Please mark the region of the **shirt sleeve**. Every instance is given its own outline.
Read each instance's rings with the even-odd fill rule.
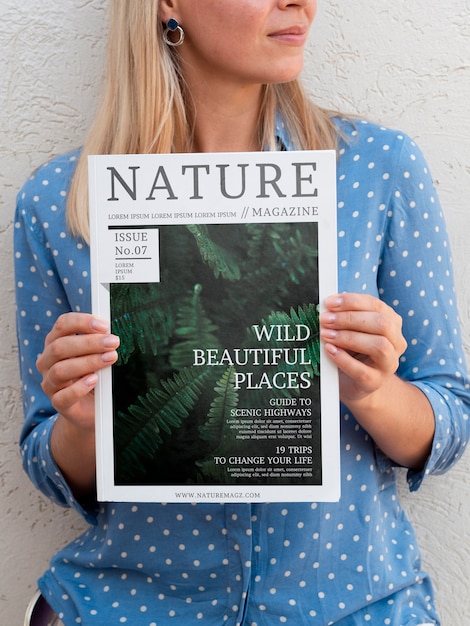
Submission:
[[[23,465],[34,485],[57,504],[74,508],[88,521],[92,523],[96,516],[96,502],[84,507],[74,497],[64,477],[55,462],[50,449],[50,438],[57,415],[49,399],[41,388],[41,377],[35,365],[38,355],[42,352],[46,336],[59,316],[71,310],[55,261],[54,249],[47,236],[48,224],[42,222],[35,191],[35,181],[33,176],[18,194],[15,218],[14,241],[17,317],[17,333],[25,419],[20,438],[20,443]],[[60,212],[57,217],[61,220]]]
[[[431,453],[423,471],[408,471],[408,484],[412,491],[418,489],[426,475],[444,473],[462,456],[469,438],[470,389],[462,344],[450,249],[443,214],[426,161],[416,144],[406,137],[397,163],[389,208],[388,228],[384,238],[383,251],[378,279],[381,297],[399,313],[403,320],[403,332],[408,344],[399,366],[398,375],[421,389],[433,408],[435,419],[435,434]]]

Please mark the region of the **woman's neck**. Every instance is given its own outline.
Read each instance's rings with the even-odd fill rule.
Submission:
[[[235,152],[253,151],[261,149],[259,142],[259,120],[262,91],[261,86],[251,86],[235,90],[206,90],[202,95],[191,90],[195,108],[195,125],[193,141],[193,152]]]

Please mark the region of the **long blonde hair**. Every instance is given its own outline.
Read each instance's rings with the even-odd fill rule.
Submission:
[[[82,150],[70,188],[67,209],[68,224],[72,233],[89,242],[87,158],[91,154],[121,154],[186,152],[191,150],[193,121],[194,116],[191,101],[184,87],[184,82],[178,68],[177,53],[165,44],[159,30],[159,2],[146,0],[111,0],[107,77],[99,108]],[[283,117],[293,144],[299,149],[331,149],[336,147],[337,133],[329,112],[315,105],[309,100],[298,80],[283,84],[266,85],[260,113],[259,134],[260,144],[275,150],[275,117],[277,111]]]

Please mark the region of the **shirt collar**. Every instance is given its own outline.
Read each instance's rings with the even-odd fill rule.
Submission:
[[[276,141],[279,150],[287,151],[294,149],[285,125],[284,120],[281,114],[277,113],[275,121],[275,131]]]

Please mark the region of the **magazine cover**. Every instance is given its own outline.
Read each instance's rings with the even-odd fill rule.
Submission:
[[[112,332],[120,337],[119,359],[113,367],[101,372],[96,397],[98,499],[109,501],[201,502],[332,501],[339,499],[339,403],[337,371],[323,354],[319,338],[318,318],[323,298],[336,291],[336,156],[334,151],[148,155],[103,155],[89,157],[93,313],[109,319]]]

